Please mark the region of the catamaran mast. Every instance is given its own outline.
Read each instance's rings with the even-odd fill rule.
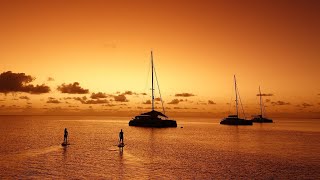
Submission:
[[[154,68],[153,65],[153,54],[151,50],[151,58],[152,72],[152,111],[154,111],[154,90],[153,75]]]
[[[260,103],[260,109],[261,113],[260,114],[262,118],[262,97],[260,87],[259,85],[259,89]]]
[[[238,96],[237,87],[236,78],[234,74],[235,89],[236,98],[235,102],[236,100],[236,114],[238,118]]]

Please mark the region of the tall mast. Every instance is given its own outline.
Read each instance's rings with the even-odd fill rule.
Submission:
[[[236,98],[235,102],[236,100],[236,114],[238,118],[238,96],[237,87],[236,78],[234,74],[235,89]]]
[[[152,73],[152,112],[154,109],[154,89],[153,76],[154,76],[153,73],[154,69],[153,64],[153,54],[151,50],[151,59]]]
[[[260,87],[259,85],[259,89],[260,103],[260,109],[261,113],[260,114],[262,118],[262,97]]]

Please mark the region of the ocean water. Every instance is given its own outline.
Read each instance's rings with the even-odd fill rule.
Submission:
[[[271,124],[255,124],[249,127],[238,127],[219,125],[220,119],[198,118],[176,118],[179,128],[155,129],[150,128],[128,127],[129,118],[105,117],[100,116],[96,117],[56,116],[0,116],[0,179],[41,179],[45,178],[54,179],[320,179],[320,119],[274,119],[275,123]],[[118,134],[121,128],[124,132],[124,141],[126,145],[122,150],[117,147],[118,141]],[[62,147],[64,127],[68,128],[70,146]]]

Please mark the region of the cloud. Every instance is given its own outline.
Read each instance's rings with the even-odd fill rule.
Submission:
[[[185,109],[186,110],[190,108],[187,107],[183,107],[185,108],[179,107],[175,107],[172,109],[180,110]]]
[[[194,94],[188,93],[181,93],[179,94],[175,94],[176,97],[187,97],[196,96]]]
[[[265,102],[268,103],[272,101],[270,99],[266,99]]]
[[[72,83],[68,84],[63,83],[62,85],[58,86],[57,90],[61,92],[61,93],[76,94],[85,94],[89,93],[89,90],[87,89],[82,88],[78,82],[74,82],[72,85]]]
[[[48,76],[47,81],[55,81],[55,79],[51,77],[49,77]]]
[[[114,101],[112,100],[119,102],[129,102],[129,101],[126,96],[127,95],[138,95],[137,93],[130,91],[126,91],[123,93],[117,92],[115,93],[119,95],[109,95],[114,98],[112,99],[114,100],[110,99],[110,101]]]
[[[85,104],[85,103],[87,99],[87,97],[85,96],[81,97],[73,97],[74,100],[79,101],[84,104]]]
[[[46,93],[50,92],[50,87],[45,85],[45,84],[40,85],[36,85],[28,84],[35,80],[35,78],[34,78],[29,75],[24,74],[26,73],[14,73],[10,71],[8,71],[0,74],[0,93],[8,93],[13,92],[11,93],[18,92],[24,92],[32,94],[39,94]]]
[[[104,93],[100,92],[96,93],[92,93],[91,97],[90,95],[91,99],[107,98],[108,96],[108,95]]]
[[[141,93],[141,95],[147,95],[147,93]]]
[[[291,105],[291,103],[282,101],[278,101],[274,102],[271,102],[272,105]]]
[[[275,94],[269,93],[268,94],[262,93],[264,94],[259,95],[261,94],[257,94],[256,96],[273,96]]]
[[[27,96],[20,96],[19,98],[22,99],[29,100],[31,99]]]
[[[109,102],[108,100],[104,99],[89,99],[85,96],[81,97],[73,97],[74,100],[79,101],[83,104],[108,104]]]
[[[114,100],[118,102],[128,102],[128,100],[125,95],[121,94],[120,95],[114,96]]]
[[[117,105],[114,104],[105,104],[103,105],[101,106],[113,107]]]
[[[82,101],[83,104],[105,104],[109,103],[109,101],[105,99],[98,99],[96,100],[92,100]]]
[[[137,93],[130,91],[125,91],[125,92],[121,94],[123,95],[137,95]]]
[[[215,104],[216,104],[214,101],[210,100],[208,100],[208,104],[214,105]]]
[[[314,105],[306,103],[302,103],[301,106],[304,108],[312,107]]]
[[[143,102],[143,104],[151,104],[151,100],[147,100],[146,102]]]
[[[167,104],[179,104],[180,101],[177,99],[173,99],[172,101]]]
[[[161,101],[161,98],[158,97],[158,98],[153,99],[156,101]]]
[[[48,97],[48,99],[46,103],[50,103],[57,104],[62,103],[60,101],[52,97]]]

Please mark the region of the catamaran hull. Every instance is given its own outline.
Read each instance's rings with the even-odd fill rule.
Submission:
[[[252,121],[242,119],[238,118],[224,118],[220,123],[220,124],[225,125],[253,125]]]
[[[172,120],[151,120],[133,119],[129,121],[129,126],[145,127],[160,128],[173,127],[177,127],[177,125],[176,121]]]
[[[253,118],[251,121],[254,123],[273,123],[273,120],[265,118]]]

